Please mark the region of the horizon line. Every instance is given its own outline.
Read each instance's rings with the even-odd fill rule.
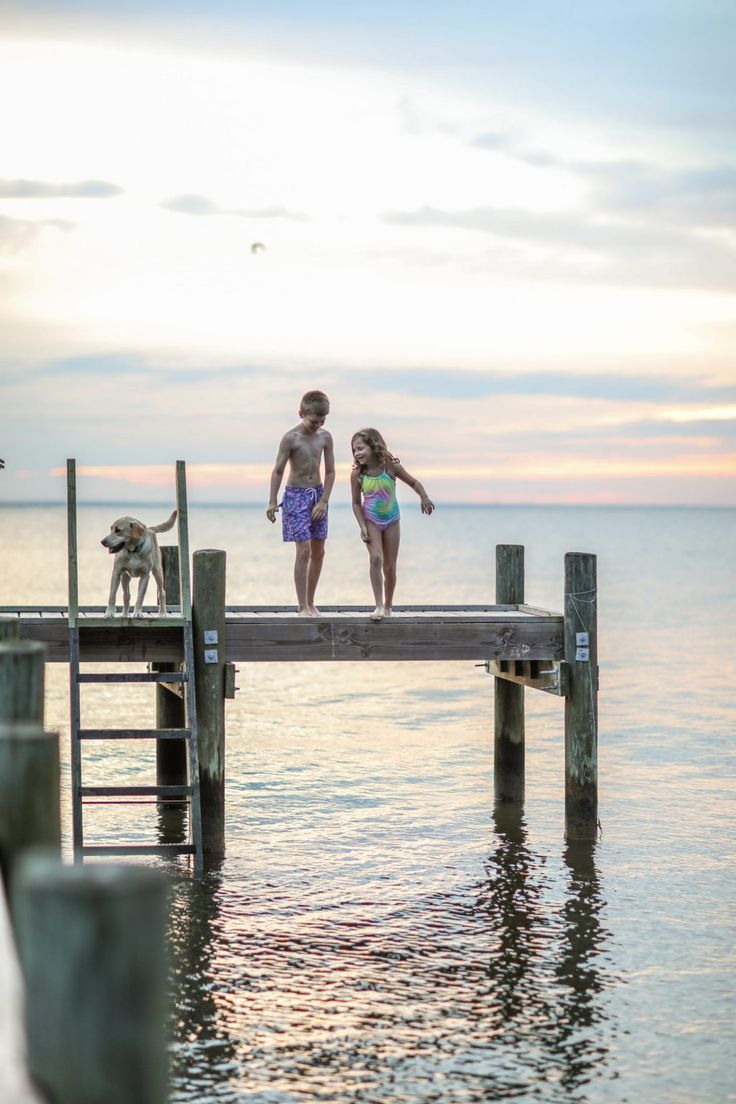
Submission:
[[[446,509],[476,509],[480,508],[499,509],[537,508],[542,509],[554,508],[587,509],[705,509],[736,510],[736,504],[710,503],[690,503],[588,502],[577,503],[568,501],[548,502],[439,502],[434,505]],[[149,500],[131,498],[124,500],[94,499],[77,501],[77,506],[104,507],[112,506],[119,507],[127,501],[133,501],[136,505],[168,508],[171,504],[171,499]],[[242,508],[263,507],[261,500],[223,501],[212,501],[192,502],[191,497],[188,502],[189,509],[196,508]],[[66,506],[66,498],[50,499],[0,500],[0,508],[19,507],[49,507]],[[351,502],[330,502],[330,508],[351,508]]]

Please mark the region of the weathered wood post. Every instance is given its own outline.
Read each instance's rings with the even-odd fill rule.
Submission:
[[[598,681],[597,648],[597,567],[595,555],[586,553],[566,553],[565,558],[564,608],[564,637],[565,657],[570,673],[570,689],[565,701],[565,814],[566,836],[570,839],[594,839],[597,832],[597,709]]]
[[[37,641],[10,639],[0,643],[0,721],[35,721],[42,725],[44,704],[45,645]]]
[[[58,733],[43,731],[46,646],[42,643],[18,639],[19,625],[5,619],[0,629],[0,760],[0,870],[4,883],[8,886],[12,868],[20,855],[31,846],[41,844],[60,851],[60,777]]]
[[[185,740],[159,739],[156,746],[157,785],[187,785],[187,758]],[[177,694],[161,684],[156,685],[156,727],[160,729],[186,727],[184,694]],[[166,545],[161,547],[167,605],[180,605],[180,580],[178,550],[176,545]],[[159,662],[152,665],[154,671],[178,671],[181,665],[175,662]]]
[[[523,802],[525,782],[525,734],[524,687],[503,679],[495,678],[494,712],[495,726],[494,753],[494,790],[496,803]],[[517,545],[496,545],[496,604],[520,604],[524,602],[524,547]]]
[[[65,865],[42,853],[29,854],[18,864],[13,883],[13,917],[26,989],[26,1021],[29,1071],[38,1085],[57,1104],[165,1104],[167,1076],[166,1027],[167,1014],[166,881],[161,870],[121,864]]]
[[[38,722],[0,722],[0,871],[7,890],[14,869],[19,859],[29,848],[40,845],[61,853],[59,736],[57,732],[46,732]]]
[[[197,550],[193,556],[193,599],[192,610],[196,701],[202,823],[203,853],[211,858],[225,854],[225,721],[224,717],[226,644],[225,626],[226,554],[221,550]]]
[[[0,642],[7,642],[12,640],[16,640],[20,638],[20,620],[16,617],[11,617],[7,616],[0,616]]]

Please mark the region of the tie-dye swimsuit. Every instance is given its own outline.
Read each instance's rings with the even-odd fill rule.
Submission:
[[[396,480],[385,470],[378,476],[362,475],[361,486],[363,498],[362,506],[364,517],[375,524],[379,529],[384,530],[399,519],[399,508],[396,496]]]

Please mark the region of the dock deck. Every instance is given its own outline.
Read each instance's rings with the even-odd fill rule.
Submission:
[[[558,613],[527,605],[490,605],[398,606],[391,617],[375,623],[368,618],[372,607],[346,606],[323,606],[318,618],[297,617],[292,606],[227,606],[225,612],[226,637],[225,646],[227,662],[365,660],[405,661],[494,660],[560,660],[564,658],[564,617]],[[103,606],[88,606],[79,608],[80,658],[84,661],[121,661],[166,662],[179,658],[177,634],[167,631],[182,624],[176,613],[160,620],[151,606],[144,617],[105,619]],[[21,637],[45,643],[49,662],[69,662],[67,606],[2,606],[0,616],[19,618]]]

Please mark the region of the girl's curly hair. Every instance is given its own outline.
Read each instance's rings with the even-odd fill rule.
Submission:
[[[355,441],[359,438],[365,442],[373,452],[380,463],[384,468],[388,468],[391,462],[400,463],[399,459],[391,454],[381,433],[376,428],[368,427],[355,432],[351,439],[351,451]],[[355,460],[353,467],[362,475],[366,473],[366,467]]]

